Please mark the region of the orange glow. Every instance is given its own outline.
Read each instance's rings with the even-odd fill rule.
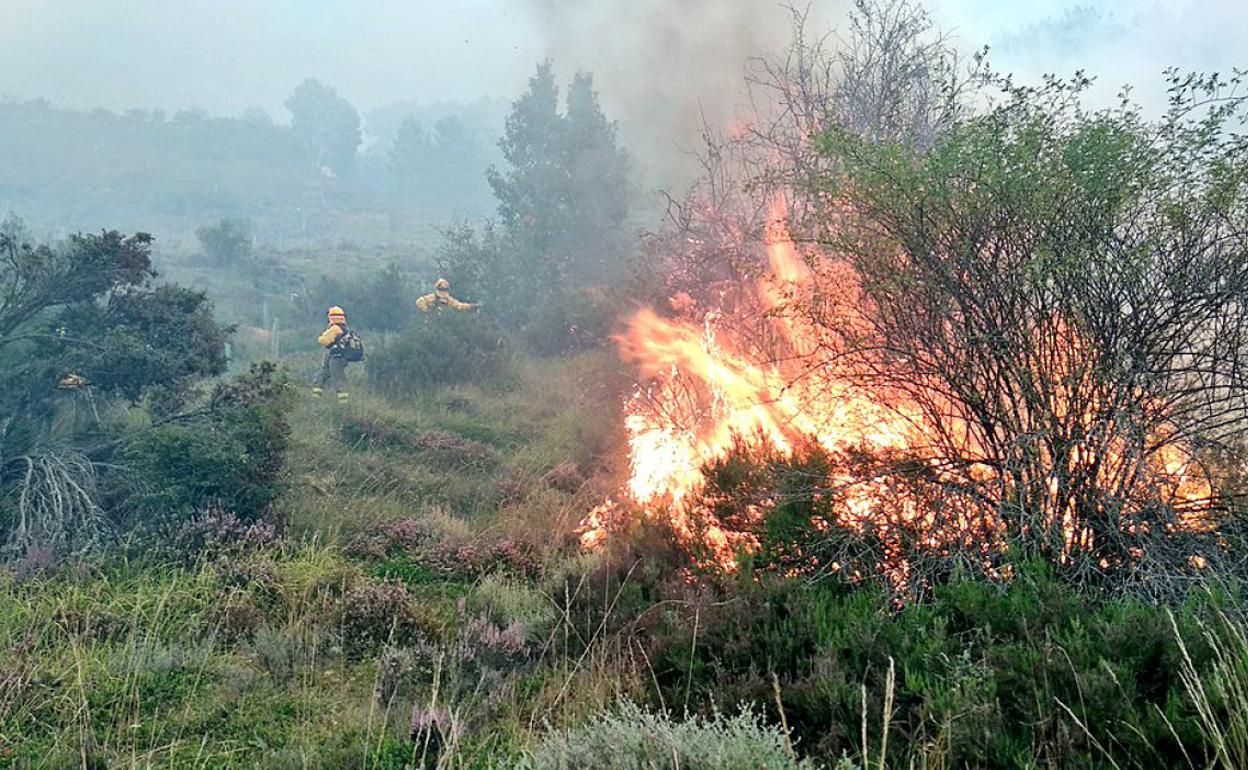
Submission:
[[[837,335],[869,335],[864,297],[856,273],[843,262],[813,250],[800,250],[788,234],[785,199],[773,198],[765,239],[768,272],[717,309],[697,313],[697,304],[685,294],[672,298],[671,307],[680,315],[669,319],[646,307],[635,313],[617,339],[622,358],[636,365],[642,380],[624,406],[630,474],[619,496],[649,516],[667,516],[676,535],[708,551],[721,568],[733,570],[737,553],[758,546],[748,532],[728,531],[705,510],[697,494],[705,485],[703,469],[738,447],[789,454],[814,441],[838,462],[833,472],[814,486],[835,491],[839,503],[832,524],[854,532],[872,534],[885,547],[884,576],[895,585],[904,585],[911,575],[906,549],[921,548],[940,553],[967,546],[983,551],[986,571],[997,574],[988,557],[1005,549],[1005,526],[997,500],[968,495],[929,498],[883,471],[864,471],[852,462],[852,456],[897,457],[923,465],[925,476],[938,482],[1002,489],[967,427],[952,415],[937,427],[904,395],[863,387],[859,368],[878,363],[836,353],[845,347],[804,313],[817,304],[823,319],[836,318]],[[1212,487],[1189,453],[1167,443],[1144,463],[1157,498],[1180,507],[1212,498]],[[1061,519],[1066,549],[1091,547],[1091,532],[1078,520],[1076,500],[1058,500],[1058,473],[1075,473],[1094,458],[1092,449],[1073,451],[1039,488],[1051,490],[1045,509]],[[1112,432],[1099,449],[1094,467],[1099,480],[1130,472],[1131,452]],[[581,543],[589,549],[603,544],[620,505],[609,499],[582,520]],[[945,436],[962,436],[957,470],[938,460],[935,428]],[[1076,377],[1079,347],[1076,340],[1051,363],[1059,372],[1069,371],[1068,389],[1085,383]],[[1072,393],[1061,389],[1052,396],[1056,413],[1074,401]],[[753,509],[740,512],[746,520],[757,520],[763,511]]]

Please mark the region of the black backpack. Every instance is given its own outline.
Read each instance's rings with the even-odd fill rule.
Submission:
[[[333,344],[337,356],[348,362],[358,362],[364,360],[364,345],[358,334],[349,328],[344,327],[344,331]]]

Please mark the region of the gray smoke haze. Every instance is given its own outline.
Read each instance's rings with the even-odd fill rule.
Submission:
[[[529,10],[548,56],[565,77],[576,71],[592,71],[608,115],[619,119],[623,142],[639,157],[647,171],[647,181],[660,186],[678,184],[691,173],[696,163],[690,152],[699,149],[703,126],[719,127],[747,113],[744,76],[749,58],[783,50],[790,39],[792,15],[782,2],[744,0],[522,0]],[[847,4],[841,0],[820,0],[811,21],[826,28]]]
[[[789,13],[780,0],[218,0],[0,0],[0,95],[21,99],[44,97],[69,107],[204,109],[217,114],[240,114],[246,107],[263,106],[280,122],[287,118],[282,102],[304,77],[319,77],[365,113],[394,102],[475,101],[484,97],[515,99],[540,58],[550,55],[564,77],[577,70],[592,70],[609,113],[621,121],[623,140],[654,169],[653,183],[663,183],[665,167],[690,163],[685,151],[698,148],[702,117],[715,126],[742,114],[744,62],[751,56],[782,49],[789,37]],[[1169,66],[1206,70],[1248,66],[1248,3],[1236,0],[926,0],[936,20],[966,51],[991,43],[995,66],[1033,79],[1043,72],[1070,73],[1078,67],[1100,76],[1101,90],[1111,95],[1123,82],[1133,82],[1145,104],[1162,104],[1160,71]],[[841,26],[849,0],[812,0],[819,30]]]
[[[1093,95],[1098,103],[1110,104],[1123,84],[1134,85],[1133,97],[1153,113],[1165,108],[1163,69],[1170,67],[1193,71],[1231,73],[1232,68],[1248,69],[1248,3],[1238,0],[1035,0],[1027,3],[992,0],[931,0],[932,12],[940,25],[955,34],[962,48],[969,50],[988,44],[992,49],[990,57],[996,69],[1015,73],[1021,79],[1031,81],[1046,73],[1069,75],[1079,68],[1096,77]]]
[[[473,102],[484,96],[511,96],[523,89],[526,75],[541,52],[526,11],[510,0],[124,0],[0,0],[0,95],[19,99],[42,98],[74,108],[157,108],[170,112],[197,107],[215,114],[237,114],[254,105],[268,110],[279,123],[287,118],[281,103],[304,78],[317,77],[331,85],[363,112],[401,100]]]

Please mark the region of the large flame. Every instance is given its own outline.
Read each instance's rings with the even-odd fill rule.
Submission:
[[[806,321],[801,310],[817,302],[824,317],[834,317],[843,334],[864,329],[865,300],[854,270],[842,262],[818,253],[801,254],[786,230],[786,200],[774,199],[765,238],[768,272],[721,307],[699,309],[687,295],[673,299],[674,319],[648,308],[637,311],[617,340],[624,359],[637,365],[643,380],[625,404],[630,474],[621,495],[650,515],[667,515],[675,532],[706,549],[723,568],[732,569],[737,552],[757,546],[748,532],[730,531],[703,514],[697,498],[705,483],[704,468],[739,447],[790,454],[803,443],[814,441],[834,457],[893,454],[929,461],[932,478],[959,481],[936,459],[931,426],[923,411],[902,396],[863,387],[853,368],[862,362],[838,353],[837,341],[828,339],[826,326]],[[987,552],[1005,547],[999,509],[992,501],[968,498],[942,500],[940,506],[892,483],[884,476],[853,470],[849,462],[819,484],[837,491],[841,503],[835,524],[860,533],[869,529],[894,554],[884,569],[895,583],[905,582],[909,570],[899,541],[904,530],[918,546],[939,550],[970,544]],[[1213,487],[1183,448],[1169,442],[1149,460],[1150,480],[1167,502],[1208,501]],[[1091,457],[1076,451],[1054,472],[1050,510],[1061,519],[1067,549],[1089,545],[1091,534],[1076,519],[1073,501],[1057,500],[1056,474],[1073,472]],[[949,416],[941,435],[965,436],[959,449],[961,478],[982,481],[991,475],[968,429]],[[604,542],[619,504],[613,498],[593,510],[581,524],[581,543],[588,548]],[[1110,441],[1095,468],[1107,478],[1124,469],[1126,450]],[[761,511],[743,511],[746,517],[763,515]]]

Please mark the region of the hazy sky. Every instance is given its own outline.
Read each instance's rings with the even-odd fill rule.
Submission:
[[[20,99],[44,97],[63,105],[176,109],[199,106],[215,113],[235,114],[252,105],[266,108],[280,121],[286,117],[280,103],[303,77],[316,75],[364,110],[398,100],[470,100],[483,96],[512,96],[522,89],[535,61],[550,50],[563,57],[562,66],[628,72],[632,62],[618,60],[629,47],[593,37],[645,36],[654,27],[644,16],[692,4],[719,17],[715,26],[697,30],[696,14],[679,16],[683,28],[663,31],[672,46],[686,33],[711,49],[739,15],[742,26],[757,26],[760,16],[784,14],[773,0],[408,0],[0,0],[0,95]],[[1230,0],[930,0],[937,19],[968,48],[994,43],[994,61],[1008,69],[1069,72],[1079,65],[1101,73],[1110,81],[1150,79],[1168,64],[1206,68],[1248,67],[1248,2]],[[565,12],[601,16],[594,24],[577,26],[587,37],[569,46],[566,30],[551,32]],[[814,0],[833,7],[832,18],[844,0]],[[649,79],[663,76],[652,68],[637,70]],[[593,61],[603,51],[615,61]]]

